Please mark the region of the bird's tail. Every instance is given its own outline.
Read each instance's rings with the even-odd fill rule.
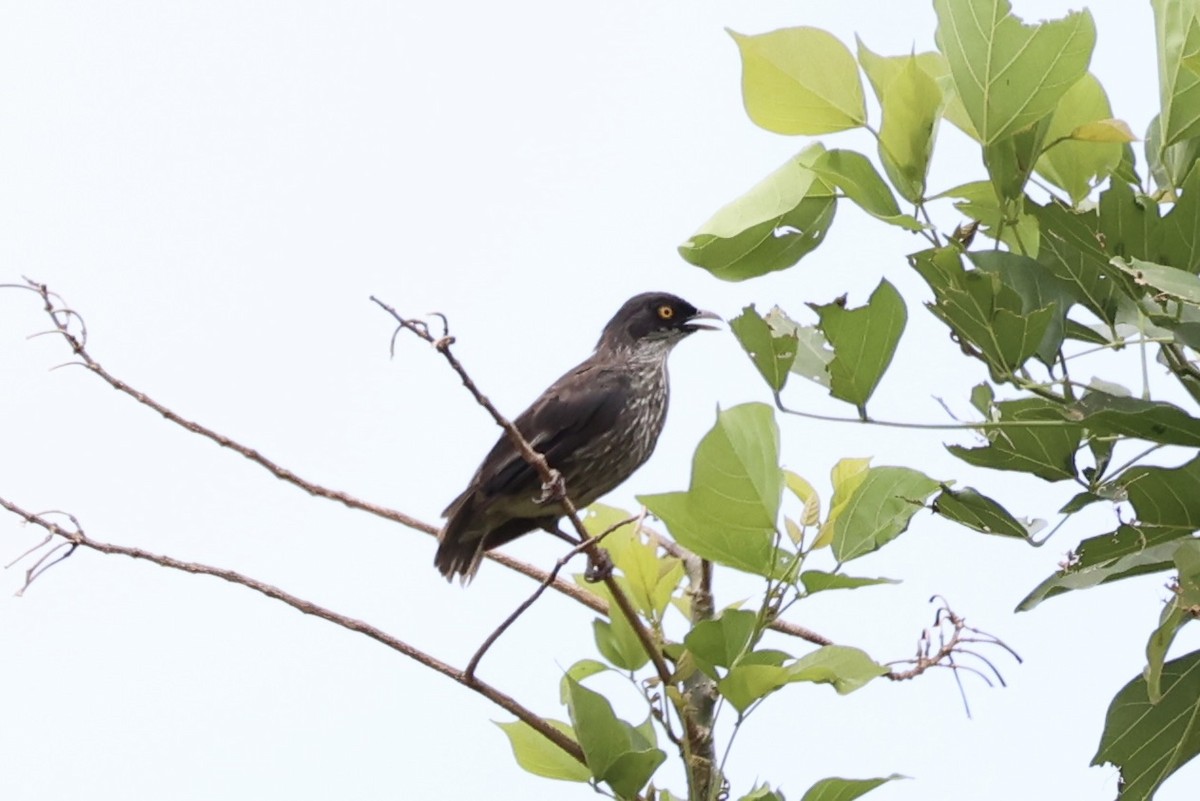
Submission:
[[[464,585],[470,582],[478,569],[483,557],[483,532],[472,531],[475,515],[472,493],[468,490],[452,502],[443,514],[447,516],[446,523],[438,534],[439,545],[435,555],[434,564],[447,580],[452,581],[457,575]]]

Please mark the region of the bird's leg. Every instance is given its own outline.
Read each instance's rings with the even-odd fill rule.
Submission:
[[[566,497],[566,488],[565,479],[559,471],[551,468],[551,479],[543,484],[541,488],[541,494],[534,502],[540,505],[561,500]],[[578,544],[578,540],[574,540],[575,544]]]
[[[611,576],[613,569],[613,565],[607,551],[597,546],[587,550],[588,562],[584,576],[586,581],[593,583],[601,582]],[[556,521],[542,526],[544,530],[577,547],[582,544],[578,537],[562,530]]]

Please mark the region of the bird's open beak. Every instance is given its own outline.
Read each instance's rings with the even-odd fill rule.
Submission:
[[[687,320],[683,327],[686,330],[690,332],[698,330],[719,330],[718,326],[696,321],[709,320],[723,322],[722,318],[714,312],[702,310],[699,310]]]

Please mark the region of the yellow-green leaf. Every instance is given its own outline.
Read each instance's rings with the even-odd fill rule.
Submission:
[[[866,123],[864,95],[856,64],[849,50],[833,35],[823,30],[810,27],[793,27],[759,35],[745,35],[729,30],[739,49],[743,67],[742,83],[745,108],[752,121],[770,131],[783,134],[817,135],[860,127]]]
[[[1135,139],[1125,122],[1111,119],[1112,110],[1107,95],[1098,80],[1089,72],[1064,94],[1050,121],[1045,137],[1047,145],[1036,165],[1037,172],[1052,183],[1066,191],[1076,205],[1086,197],[1094,186],[1111,174],[1121,160],[1122,144]]]

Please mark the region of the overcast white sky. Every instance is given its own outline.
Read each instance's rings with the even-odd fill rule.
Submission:
[[[116,374],[181,412],[253,446],[310,479],[433,521],[495,439],[494,428],[427,346],[406,339],[388,361],[389,321],[366,300],[373,292],[411,314],[439,310],[451,318],[460,356],[499,407],[515,414],[558,374],[587,354],[606,319],[632,293],[664,288],[731,317],[748,301],[802,311],[847,291],[856,306],[884,275],[910,299],[910,331],[874,403],[891,418],[942,420],[935,396],[967,415],[966,389],[983,371],[965,362],[915,299],[927,296],[902,257],[921,243],[842,207],[825,246],[794,269],[746,284],[724,284],[682,262],[674,250],[706,217],[806,144],[757,130],[741,111],[738,58],[723,26],[749,33],[812,24],[890,55],[932,47],[934,20],[929,2],[414,3],[36,2],[0,4],[0,283],[27,275],[50,284],[87,318],[93,354]],[[21,570],[0,572],[0,786],[6,799],[200,799],[595,798],[586,786],[547,782],[519,771],[494,720],[508,717],[483,699],[369,641],[227,584],[82,552],[16,599]],[[1097,509],[1039,550],[970,534],[921,514],[905,536],[854,572],[903,578],[903,585],[818,597],[796,609],[796,620],[885,660],[910,656],[934,592],[1023,653],[1025,666],[1003,663],[1007,690],[966,682],[975,718],[968,721],[948,673],[900,686],[880,681],[845,699],[823,686],[790,687],[746,723],[730,763],[736,799],[760,777],[796,797],[822,776],[912,775],[871,798],[1108,799],[1116,794],[1116,770],[1089,767],[1109,700],[1141,667],[1143,645],[1167,593],[1159,576],[1052,600],[1028,615],[1011,610],[1080,538],[1113,528],[1112,511]],[[170,425],[76,369],[47,370],[69,356],[55,338],[24,339],[46,325],[31,294],[0,292],[0,494],[32,508],[73,511],[94,537],[237,569],[369,622],[459,665],[532,586],[493,564],[466,590],[446,584],[432,567],[433,539],[309,497],[237,457]],[[1047,517],[1071,492],[1018,475],[975,473],[943,452],[941,436],[818,424],[783,420],[784,461],[828,494],[828,470],[840,456],[866,456],[979,486],[1022,514]],[[691,450],[721,407],[769,396],[730,335],[694,336],[673,357],[673,408],[656,457],[609,500],[685,487]],[[560,718],[557,677],[573,660],[594,655],[589,612],[548,596],[490,652],[480,674],[538,711]],[[1090,2],[1100,34],[1093,66],[1119,114],[1142,132],[1157,102],[1149,3]],[[976,154],[944,126],[934,188],[983,176]],[[14,558],[40,536],[0,516],[0,562]],[[804,409],[851,413],[799,380],[786,395]],[[561,545],[532,536],[509,550],[548,567]],[[1194,800],[1200,768],[1191,764],[1158,797]],[[1028,17],[1061,15],[1071,3],[1024,0],[1015,11]],[[755,588],[722,576],[717,601],[731,604]],[[622,715],[641,720],[628,688],[608,683]],[[823,141],[870,150],[869,138],[852,133]]]

